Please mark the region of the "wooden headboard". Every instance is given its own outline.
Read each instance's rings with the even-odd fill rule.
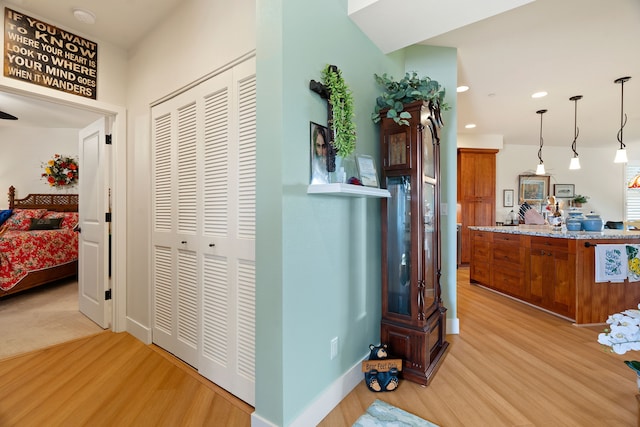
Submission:
[[[68,212],[78,212],[78,202],[79,198],[78,194],[42,194],[32,193],[23,198],[19,199],[15,199],[15,188],[11,186],[8,193],[9,199],[9,209],[46,209],[51,211]]]

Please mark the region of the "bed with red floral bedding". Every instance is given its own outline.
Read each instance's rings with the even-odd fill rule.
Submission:
[[[7,292],[31,272],[39,271],[77,261],[78,253],[78,233],[69,229],[52,230],[8,231],[0,237],[0,289]]]
[[[31,194],[22,199],[15,199],[15,189],[11,187],[9,193],[9,210],[0,211],[0,219],[6,218],[0,226],[0,297],[77,274],[78,244],[78,233],[77,229],[78,219],[77,205],[78,201],[77,195],[57,195]]]

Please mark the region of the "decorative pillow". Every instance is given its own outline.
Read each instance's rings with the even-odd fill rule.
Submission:
[[[5,221],[12,215],[13,211],[14,210],[9,209],[7,210],[0,210],[0,225],[4,224]]]
[[[46,219],[53,218],[63,218],[59,228],[70,229],[74,229],[77,225],[79,221],[79,214],[76,212],[59,212],[49,211],[42,217]]]
[[[46,213],[46,209],[14,209],[12,215],[7,219],[6,223],[8,226],[8,230],[21,230],[26,231],[30,229],[31,221],[29,221],[33,218],[40,218]]]
[[[63,218],[31,218],[30,222],[30,230],[49,230],[60,229]]]

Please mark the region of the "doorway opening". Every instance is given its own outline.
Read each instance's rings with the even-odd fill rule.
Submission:
[[[108,168],[112,221],[112,241],[110,246],[112,305],[110,325],[113,331],[118,332],[125,330],[126,296],[125,282],[126,258],[126,171],[119,171],[114,175],[114,164],[126,164],[126,135],[125,108],[99,103],[94,106],[84,104],[80,101],[75,102],[6,87],[0,86],[0,103],[3,111],[7,111],[16,116],[19,120],[0,121],[0,135],[11,132],[12,136],[19,132],[16,128],[32,126],[76,129],[75,147],[78,147],[78,135],[81,129],[102,116],[112,125],[113,161],[109,162]],[[0,175],[0,187],[13,178]],[[32,163],[30,173],[33,174],[33,162],[37,165],[39,160],[35,159]],[[24,194],[31,192],[26,190]]]

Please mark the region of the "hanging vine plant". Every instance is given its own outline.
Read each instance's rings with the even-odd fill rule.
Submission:
[[[327,65],[322,72],[323,83],[328,93],[328,101],[331,108],[328,121],[329,127],[332,131],[334,135],[332,143],[338,155],[345,157],[351,154],[355,150],[356,142],[356,127],[354,121],[354,106],[352,93],[344,81],[340,70],[335,65]]]

